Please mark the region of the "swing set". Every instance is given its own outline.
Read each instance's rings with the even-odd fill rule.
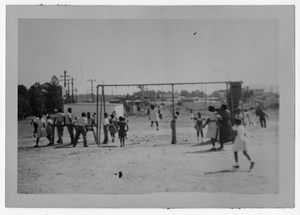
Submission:
[[[172,110],[173,110],[172,114],[175,115],[175,110],[174,87],[176,85],[192,85],[200,84],[202,87],[203,83],[206,87],[207,84],[226,84],[226,88],[227,106],[231,113],[231,119],[233,120],[239,106],[241,100],[243,101],[242,87],[242,81],[226,81],[222,82],[196,82],[174,83],[161,83],[139,84],[101,84],[97,85],[96,117],[97,139],[97,143],[100,147],[101,127],[102,121],[102,117],[103,113],[106,113],[105,96],[105,90],[104,92],[105,87],[117,87],[124,86],[129,88],[131,86],[145,86],[143,87],[152,86],[162,86],[166,85],[171,86],[172,90]],[[101,96],[99,102],[99,88],[101,88]],[[242,113],[244,114],[243,102],[242,103]],[[206,95],[205,97],[205,110],[206,108]],[[141,101],[145,100],[141,97]],[[203,101],[203,94],[202,96],[202,103]],[[228,88],[230,85],[230,89]]]

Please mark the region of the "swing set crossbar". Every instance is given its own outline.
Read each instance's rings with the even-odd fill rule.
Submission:
[[[101,84],[97,85],[97,88],[102,87],[110,87],[127,86],[151,86],[168,85],[182,85],[205,84],[223,84],[240,83],[244,83],[241,81],[224,81],[222,82],[190,82],[172,83],[153,83],[135,84]]]

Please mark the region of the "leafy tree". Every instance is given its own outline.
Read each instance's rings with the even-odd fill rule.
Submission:
[[[53,76],[50,82],[45,83],[42,88],[43,93],[44,103],[43,111],[48,113],[52,113],[54,110],[55,109],[59,108],[63,108],[62,95],[62,88],[63,87],[59,86],[59,81],[57,77],[55,76]]]
[[[37,82],[29,88],[29,102],[32,112],[32,114],[36,115],[37,114],[42,113],[43,98],[42,95],[42,87],[39,82]]]
[[[180,96],[182,96],[189,97],[190,95],[190,93],[186,90],[181,90],[180,92]]]
[[[27,88],[23,85],[18,85],[18,119],[24,119],[31,114],[31,108],[29,102],[29,97]]]

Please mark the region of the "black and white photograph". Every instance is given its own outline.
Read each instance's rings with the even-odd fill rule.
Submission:
[[[157,5],[142,6],[118,5],[6,5],[6,71],[5,206],[15,208],[207,208],[295,208],[295,6],[291,5]]]

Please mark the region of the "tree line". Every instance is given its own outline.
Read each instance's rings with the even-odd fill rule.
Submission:
[[[56,76],[52,76],[51,81],[43,84],[37,82],[28,89],[23,85],[18,85],[18,119],[23,121],[26,117],[39,114],[53,113],[54,109],[62,108],[63,104],[62,99],[62,88],[59,84],[59,80]]]

